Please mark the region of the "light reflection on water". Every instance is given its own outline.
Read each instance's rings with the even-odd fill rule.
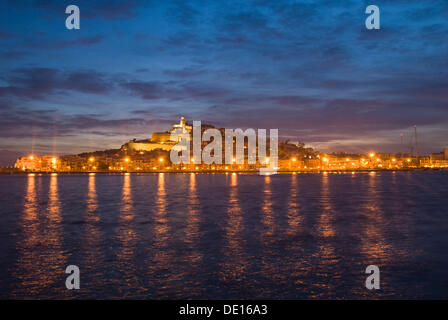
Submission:
[[[292,174],[291,176],[290,193],[288,203],[288,211],[287,216],[288,222],[288,226],[287,235],[293,235],[298,232],[302,222],[302,217],[300,214],[298,194],[298,181],[297,174]]]
[[[238,195],[238,175],[232,174],[230,180],[228,198],[228,202],[226,210],[226,215],[223,221],[225,233],[224,239],[225,241],[223,248],[224,263],[222,264],[221,277],[221,281],[231,284],[232,290],[235,288],[242,288],[244,285],[244,280],[246,279],[247,265],[248,264],[246,255],[244,251],[245,242],[243,237],[244,223]]]
[[[97,277],[101,277],[105,259],[104,253],[101,249],[102,244],[101,239],[102,235],[100,227],[101,219],[99,215],[99,210],[98,197],[96,189],[96,175],[93,173],[88,175],[88,180],[85,215],[83,227],[83,236],[81,240],[83,246],[81,250],[83,252],[81,264],[77,264],[79,267]],[[77,263],[77,261],[73,261],[73,263]]]
[[[365,208],[367,222],[365,224],[364,236],[361,240],[362,243],[361,248],[361,252],[368,258],[378,261],[382,261],[382,259],[387,258],[387,253],[390,249],[390,245],[382,233],[383,231],[380,226],[384,225],[384,215],[382,208],[380,195],[377,191],[379,178],[375,172],[369,173],[368,199]]]
[[[1,239],[5,254],[2,258],[0,281],[2,298],[232,298],[383,298],[447,297],[448,253],[448,201],[446,196],[447,172],[398,172],[394,173],[318,174],[304,174],[264,176],[238,174],[226,175],[187,174],[117,175],[52,175],[0,176],[0,195],[4,205]],[[381,269],[382,292],[370,292],[364,288],[365,266],[376,263]],[[65,289],[65,266],[76,263],[81,269],[81,290],[74,292]],[[8,201],[10,188],[23,191],[22,202]]]
[[[191,251],[189,262],[192,266],[197,266],[201,262],[202,258],[202,254],[197,248],[200,238],[199,239],[200,207],[199,198],[197,193],[196,182],[196,174],[193,173],[189,175],[189,183],[188,212],[186,224],[187,224],[186,228],[185,241],[188,247]]]
[[[131,183],[131,176],[128,174],[124,174],[123,179],[120,213],[118,223],[117,235],[119,242],[119,244],[116,258],[119,269],[120,277],[124,286],[120,287],[119,291],[123,298],[127,298],[129,294],[139,287],[139,277],[133,262],[135,258],[137,247],[137,235],[134,229],[135,225],[133,221],[135,217],[133,205]]]
[[[58,281],[63,278],[60,271],[65,271],[66,261],[68,254],[64,251],[62,240],[63,238],[61,225],[62,221],[58,187],[58,175],[51,175],[47,195],[48,199],[40,199],[36,191],[35,183],[36,175],[28,175],[27,190],[23,207],[22,226],[22,241],[17,244],[18,259],[14,272],[19,280],[18,284],[13,293],[13,297],[19,297],[23,295],[29,295],[31,296],[45,294],[48,288],[53,288]],[[46,206],[41,208],[40,204],[41,200],[46,200]],[[44,254],[40,254],[43,250]]]
[[[333,203],[334,197],[331,193],[330,174],[324,172],[321,176],[321,192],[319,201],[320,211],[318,222],[318,248],[313,257],[320,262],[318,266],[317,264],[316,273],[322,281],[316,281],[313,286],[313,293],[312,298],[318,298],[321,290],[327,290],[329,298],[335,298],[335,285],[341,278],[341,271],[334,267],[340,263],[340,258],[336,251],[334,241],[336,233],[334,225],[335,215],[335,211],[333,207]]]

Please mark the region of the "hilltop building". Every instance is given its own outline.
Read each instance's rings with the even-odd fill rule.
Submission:
[[[179,141],[180,137],[172,139],[171,134],[174,132],[186,132],[190,134],[193,128],[192,125],[187,124],[185,118],[181,117],[179,123],[174,125],[169,131],[165,132],[153,132],[151,139],[137,140],[135,139],[128,142],[121,147],[121,150],[126,151],[136,152],[145,151],[152,151],[157,149],[161,149],[166,151],[170,151]]]

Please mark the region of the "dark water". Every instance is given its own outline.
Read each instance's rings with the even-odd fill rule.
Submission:
[[[14,176],[0,175],[0,250],[0,298],[135,298],[139,299],[220,298],[262,298],[266,299],[309,298],[448,298],[448,172],[385,172],[346,174],[281,174],[272,176],[246,175],[192,174]],[[365,267],[371,264],[379,266],[381,273],[381,290],[372,292],[365,288]],[[71,264],[79,266],[81,273],[81,290],[65,289],[65,267]]]

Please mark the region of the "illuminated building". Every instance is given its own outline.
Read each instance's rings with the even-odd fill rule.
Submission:
[[[169,151],[179,142],[179,138],[172,139],[172,133],[181,131],[190,134],[192,130],[192,126],[187,124],[185,118],[181,117],[179,123],[174,125],[169,131],[165,132],[153,132],[151,139],[139,140],[138,141],[135,139],[130,141],[122,146],[121,149],[127,151],[147,151],[145,152],[152,151],[158,149]]]
[[[159,172],[180,172],[187,171],[216,172],[223,171],[242,172],[246,171],[255,172],[261,167],[266,167],[273,161],[267,153],[262,164],[258,158],[254,163],[249,163],[248,159],[249,153],[248,145],[249,137],[241,143],[244,147],[243,162],[239,164],[233,152],[230,158],[230,163],[225,164],[224,153],[222,164],[213,163],[209,164],[196,162],[191,153],[190,164],[181,163],[177,164],[171,163],[170,152],[178,143],[180,134],[193,134],[193,127],[186,122],[183,116],[178,123],[174,124],[170,130],[165,132],[155,132],[150,139],[138,141],[134,140],[128,142],[119,149],[113,149],[58,157],[52,156],[38,156],[34,154],[17,159],[15,166],[16,170],[24,171],[49,172]],[[292,143],[278,141],[279,154],[278,163],[278,171],[348,171],[352,172],[358,170],[392,170],[422,168],[448,168],[448,148],[442,152],[433,154],[427,157],[415,157],[411,155],[378,153],[374,149],[365,154],[351,154],[342,152],[327,154],[320,153],[310,148],[306,148],[304,143]],[[208,125],[201,125],[201,135],[205,130],[215,127]],[[237,146],[237,139],[232,136],[233,149]],[[209,142],[201,139],[201,148],[205,147]],[[225,129],[218,129],[224,137],[226,133]],[[223,147],[225,144],[225,139],[223,139]]]
[[[46,172],[60,170],[60,163],[58,158],[53,156],[45,156],[29,155],[31,156],[22,157],[17,159],[14,166],[16,168],[23,171],[41,171]]]

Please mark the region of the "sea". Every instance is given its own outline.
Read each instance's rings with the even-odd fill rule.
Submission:
[[[0,175],[0,299],[448,299],[448,171],[387,171],[389,172],[291,173],[268,175],[230,173],[226,174],[174,173],[123,174],[46,174]],[[66,283],[70,265],[79,268],[79,289],[68,290]],[[379,290],[365,287],[370,273],[365,270],[372,265],[378,267]]]

